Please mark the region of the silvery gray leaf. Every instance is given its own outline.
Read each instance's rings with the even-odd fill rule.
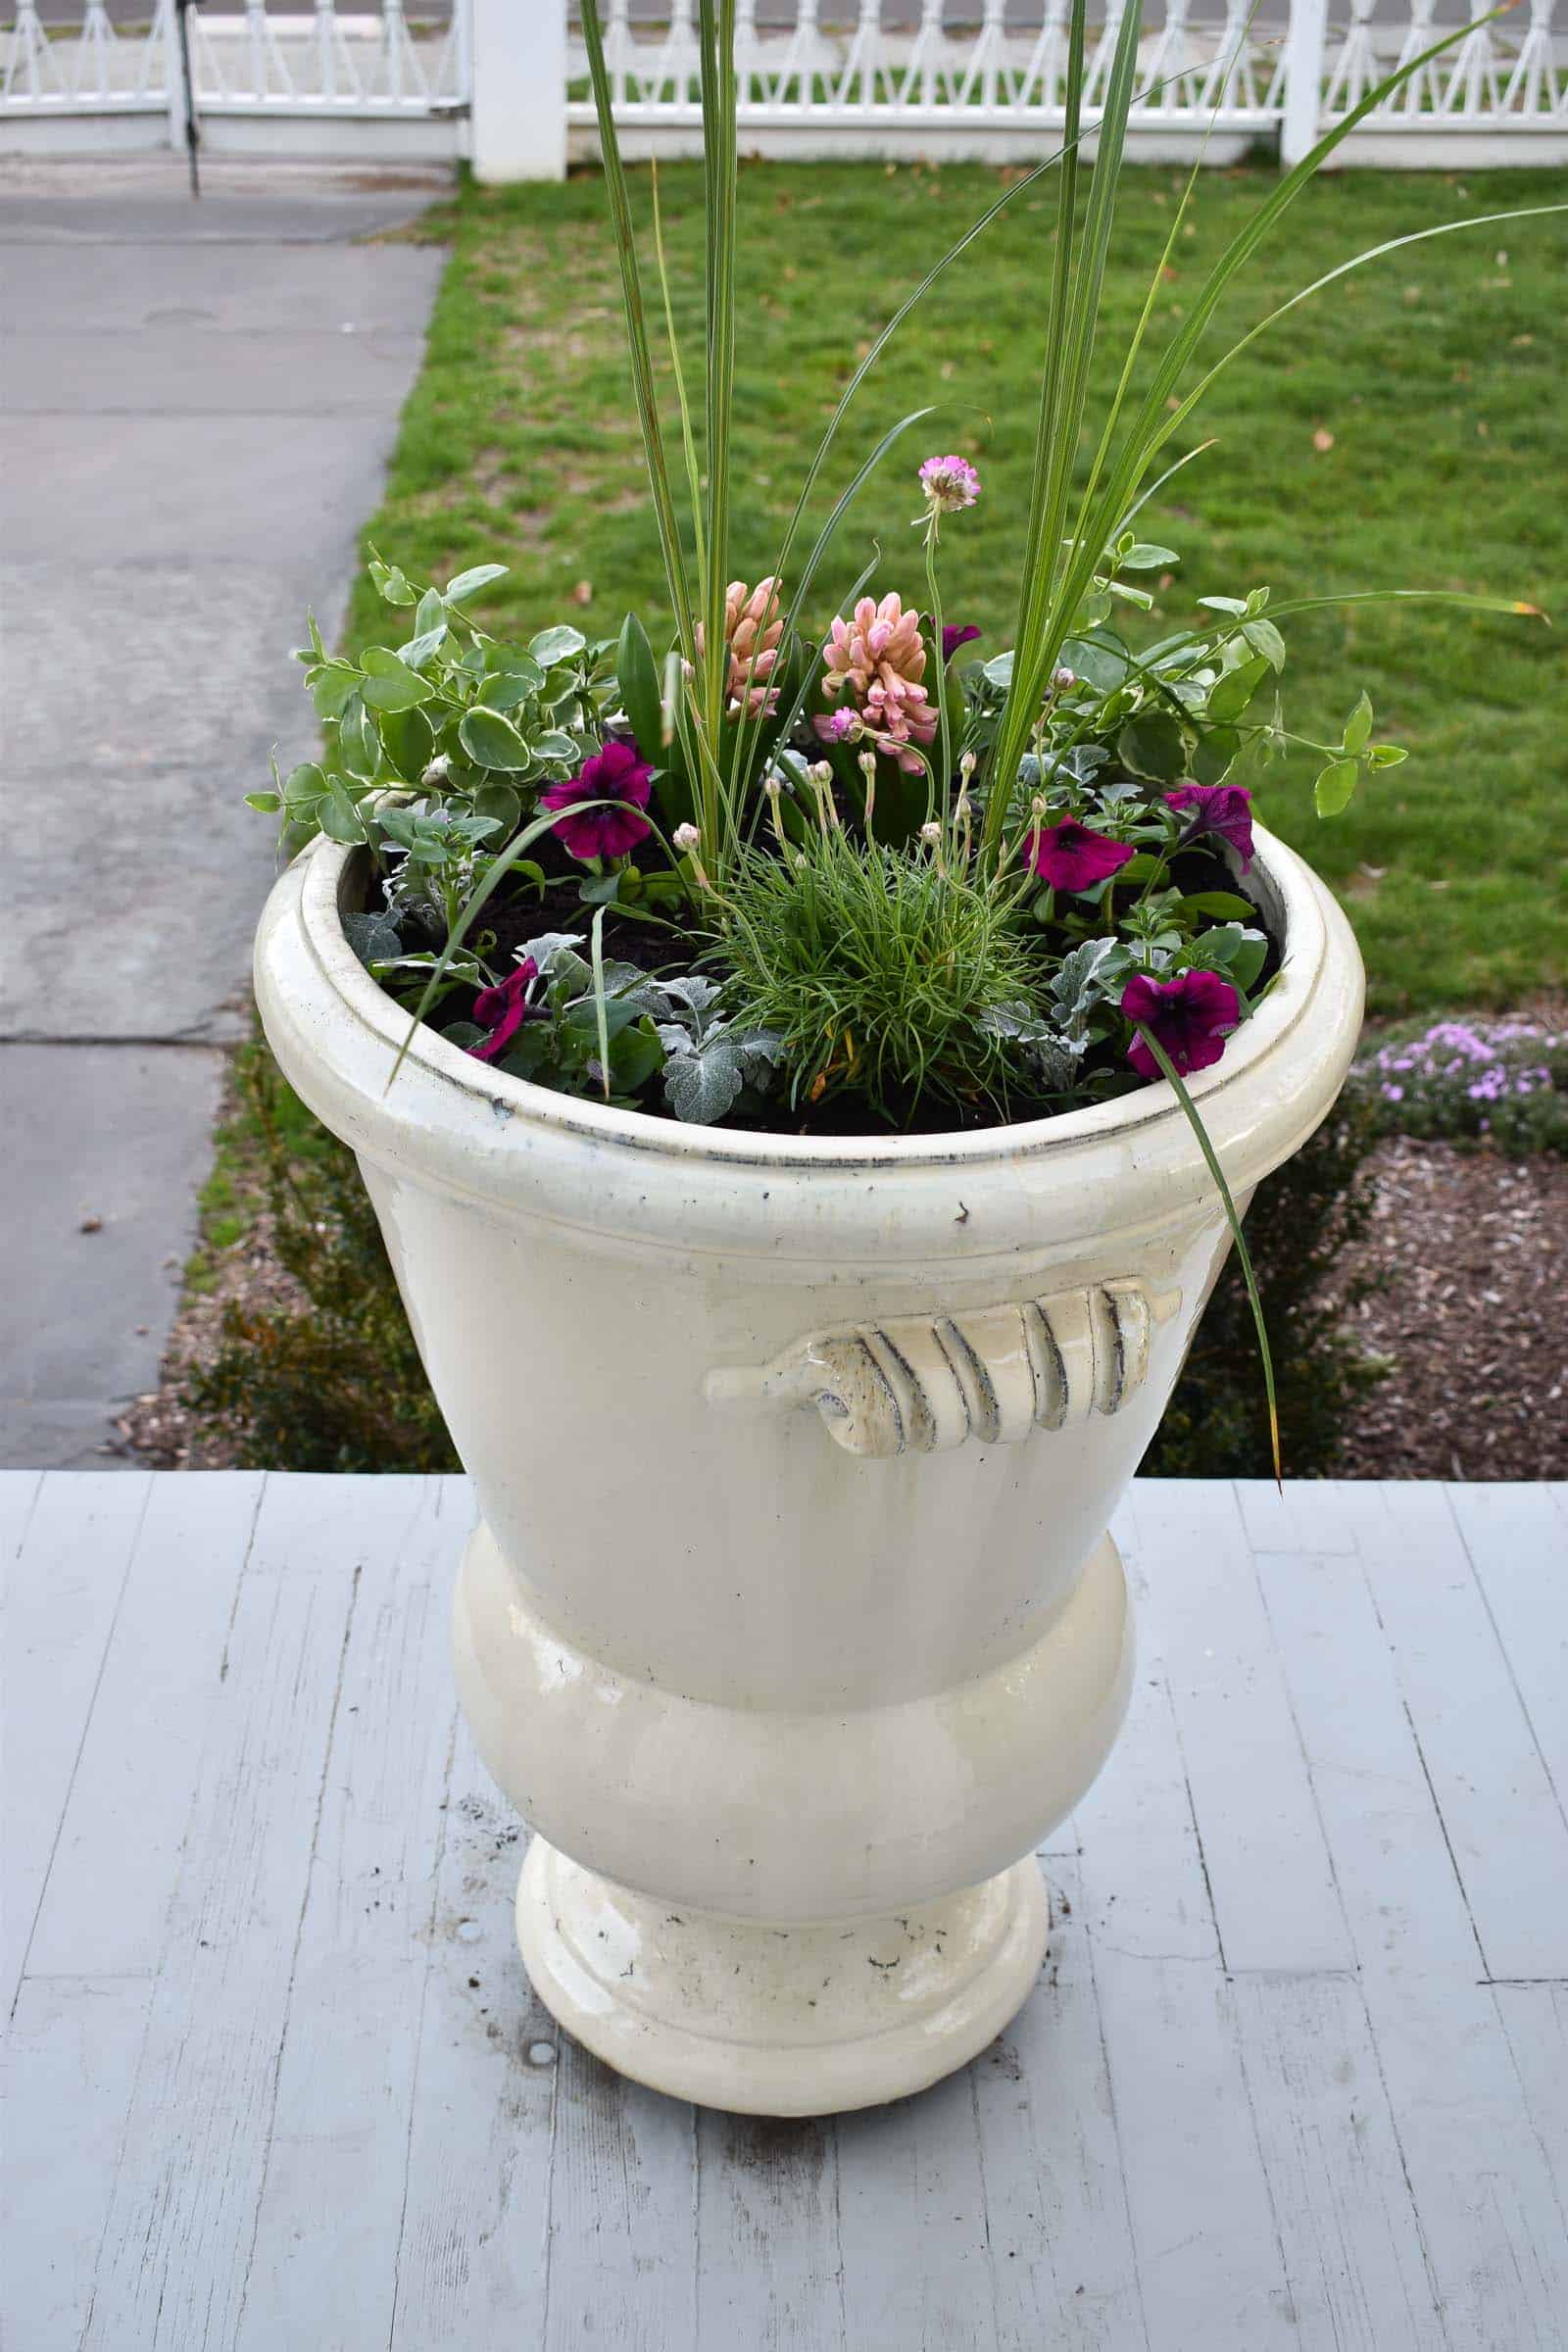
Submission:
[[[341,917],[344,933],[360,961],[368,968],[373,961],[387,961],[402,955],[402,941],[397,929],[386,914],[375,912],[349,912]]]

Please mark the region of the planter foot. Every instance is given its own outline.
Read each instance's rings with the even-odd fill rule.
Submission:
[[[517,1938],[533,1986],[560,2023],[606,2063],[660,2091],[706,2106],[779,2117],[819,2115],[881,2103],[927,2087],[979,2053],[1015,2014],[1036,1982],[1046,1948],[1049,1915],[1044,1881],[1032,1856],[982,1885],[887,1918],[780,1927],[721,1917],[629,1891],[583,1868],[535,1837],[523,1868],[516,1904]]]

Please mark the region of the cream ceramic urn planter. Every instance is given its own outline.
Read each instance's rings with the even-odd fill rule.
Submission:
[[[556,2017],[604,2060],[661,2089],[718,2107],[789,2116],[852,2108],[918,2089],[971,2058],[1015,2013],[1040,1973],[1049,1915],[1034,1851],[1097,1776],[1125,1711],[1134,1653],[1126,1585],[1106,1525],[1160,1417],[1228,1238],[1197,1143],[1167,1085],[1051,1121],[947,1136],[824,1141],[699,1127],[599,1107],[498,1075],[426,1028],[388,1089],[405,1019],[358,963],[339,922],[362,889],[356,855],[319,842],[278,881],[261,925],[256,969],[263,1022],[283,1070],[314,1111],[358,1152],[427,1370],[481,1506],[455,1600],[455,1666],[463,1707],[490,1771],[534,1831],[516,1904],[526,1968]],[[1305,865],[1262,832],[1251,881],[1286,955],[1277,986],[1193,1093],[1239,1198],[1302,1144],[1336,1098],[1360,1023],[1362,970],[1344,916]]]

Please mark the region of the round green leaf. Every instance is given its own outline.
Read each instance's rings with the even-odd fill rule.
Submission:
[[[1352,759],[1335,761],[1323,769],[1316,779],[1314,797],[1317,815],[1326,817],[1340,813],[1348,807],[1355,789],[1359,771],[1357,761]]]
[[[436,690],[432,683],[408,666],[396,654],[385,648],[370,647],[362,656],[363,676],[361,691],[366,704],[378,710],[402,710],[431,699]]]
[[[1208,698],[1208,715],[1217,722],[1227,722],[1241,717],[1272,666],[1264,656],[1254,656],[1224,674],[1215,684]]]
[[[460,744],[471,759],[482,767],[512,772],[525,771],[534,762],[531,750],[512,722],[500,713],[482,706],[475,706],[463,715],[458,731]]]
[[[1153,708],[1137,713],[1122,727],[1117,738],[1118,757],[1134,775],[1153,780],[1174,781],[1184,773],[1187,749],[1181,727],[1170,713]]]
[[[582,633],[568,624],[562,624],[541,632],[530,641],[528,650],[533,659],[547,669],[584,650],[586,641]]]

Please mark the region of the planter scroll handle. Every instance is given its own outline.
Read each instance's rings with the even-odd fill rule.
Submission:
[[[1024,1301],[947,1316],[905,1317],[808,1338],[763,1367],[710,1372],[704,1392],[713,1406],[745,1410],[814,1405],[834,1442],[852,1455],[880,1458],[950,1450],[972,1438],[982,1445],[1018,1444],[1037,1427],[1055,1431],[1120,1410],[1146,1379],[1152,1330],[1175,1310],[1181,1295],[1131,1279],[1109,1281]]]

